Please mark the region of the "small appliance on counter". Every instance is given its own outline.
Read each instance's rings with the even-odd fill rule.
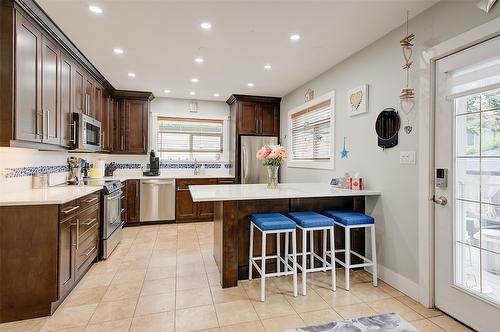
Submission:
[[[159,172],[160,166],[159,157],[156,157],[155,154],[154,150],[150,150],[150,161],[148,165],[144,171],[143,170],[143,175],[146,176],[159,176],[160,174],[160,170]]]
[[[77,157],[68,157],[67,162],[68,162],[69,172],[67,182],[68,185],[75,185],[79,184],[79,180],[81,175],[80,168],[80,163]]]
[[[112,163],[106,164],[105,169],[105,173],[104,173],[106,177],[112,177],[114,172],[117,168],[117,166],[115,162],[110,162]]]
[[[49,178],[50,174],[44,173],[37,173],[32,176],[32,188],[35,189],[45,189],[49,187],[50,178],[49,180]]]

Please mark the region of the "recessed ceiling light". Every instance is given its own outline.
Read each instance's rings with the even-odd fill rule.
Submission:
[[[264,64],[264,69],[269,70],[273,67],[271,66],[273,65],[267,64],[265,66]]]
[[[254,83],[250,82],[246,85],[249,87],[254,87]]]
[[[136,74],[132,72],[130,72],[129,71],[128,76],[132,78],[136,77]]]
[[[189,94],[193,96],[196,94],[194,91],[191,91]]]
[[[301,38],[300,35],[296,34],[293,34],[289,36],[290,40],[295,41],[297,41]]]
[[[114,48],[113,51],[115,54],[119,54],[120,55],[124,53],[124,50],[119,48]]]
[[[197,78],[192,78],[191,81],[193,83],[198,83],[199,81],[199,79]]]
[[[197,63],[203,63],[204,61],[204,59],[200,57],[198,57],[193,60]]]
[[[171,90],[167,89],[163,91],[165,92],[164,93],[168,94],[171,93]]]
[[[212,27],[212,25],[208,22],[202,22],[200,25],[202,29],[206,30],[210,30]]]
[[[219,93],[214,93],[213,96],[215,97],[219,97],[220,96]]]
[[[88,8],[92,13],[97,14],[102,14],[103,10],[99,7],[94,5],[90,5]]]

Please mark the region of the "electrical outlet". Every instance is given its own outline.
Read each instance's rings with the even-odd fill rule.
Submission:
[[[400,151],[400,164],[416,164],[416,151]]]

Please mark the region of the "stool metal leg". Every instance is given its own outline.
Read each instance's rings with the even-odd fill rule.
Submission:
[[[286,263],[284,267],[285,267],[285,272],[288,272],[288,265],[289,247],[289,232],[286,232],[285,235],[285,261]]]
[[[261,263],[262,261],[261,271],[262,269],[261,278],[261,285],[260,283],[261,289],[260,299],[262,303],[263,302],[265,301],[265,284],[266,264],[266,233],[262,231],[262,258]]]
[[[293,267],[293,286],[294,296],[296,297],[298,292],[297,281],[297,260],[296,239],[296,232],[295,228],[292,232],[292,247]],[[287,241],[288,239],[288,233],[286,233],[286,235]],[[286,267],[288,264],[288,260],[286,260],[287,262]],[[288,241],[286,246],[288,247]],[[288,254],[288,251],[286,251],[286,254]]]
[[[336,291],[336,279],[335,258],[335,246],[334,241],[335,243],[334,236],[334,228],[333,225],[330,229],[330,234],[331,264],[331,271],[332,285],[333,291]],[[325,258],[324,259],[326,263],[326,242],[325,240],[324,256]],[[326,235],[326,230],[324,232]]]
[[[345,286],[346,290],[350,290],[350,260],[351,256],[350,251],[350,229],[349,227],[345,227]]]
[[[371,244],[372,256],[373,268],[372,272],[373,280],[373,286],[377,286],[378,285],[377,272],[377,263],[376,248],[375,229],[374,225],[369,228],[371,228],[370,233],[371,231]]]
[[[307,231],[304,229],[302,232],[302,293],[305,297],[306,293],[306,279],[307,259]]]
[[[253,247],[254,231],[254,227],[253,223],[250,223],[250,239],[249,258],[249,280],[252,280],[252,274],[253,266],[252,262],[253,258]]]
[[[277,266],[277,272],[279,273],[281,272],[280,249],[280,239],[281,235],[282,234],[278,233],[276,235],[277,254],[276,262]]]
[[[313,253],[315,252],[314,249],[314,233],[313,231],[309,231],[310,239],[310,260],[309,265],[311,269],[314,268],[314,257]]]
[[[323,271],[326,272],[326,261],[327,243],[327,231],[325,228],[323,231],[323,266]]]

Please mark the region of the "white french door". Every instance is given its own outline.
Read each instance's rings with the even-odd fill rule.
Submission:
[[[435,166],[437,175],[435,193],[435,302],[438,308],[460,321],[479,331],[500,331],[500,37],[498,37],[436,61]]]

